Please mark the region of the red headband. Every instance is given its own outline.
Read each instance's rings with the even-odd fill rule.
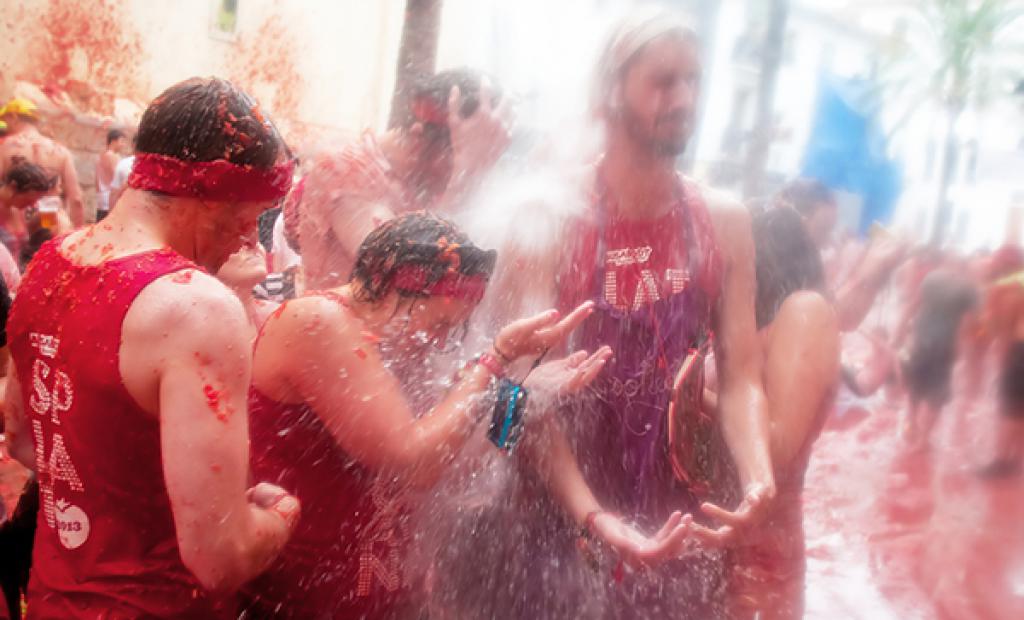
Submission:
[[[420,266],[406,265],[398,269],[393,281],[393,286],[398,289],[424,294],[428,296],[442,296],[465,300],[476,304],[483,298],[487,283],[487,279],[483,275],[468,276],[449,270],[437,281],[432,284],[427,284],[431,273],[424,267]]]
[[[448,111],[434,99],[428,96],[420,96],[413,100],[411,107],[413,116],[417,121],[429,124],[447,126],[448,122]]]
[[[276,165],[269,169],[263,169],[248,165],[239,165],[223,160],[200,162],[190,162],[167,156],[149,153],[138,153],[135,159],[130,177],[127,182],[130,187],[143,190],[154,191],[175,196],[229,202],[268,201],[280,199],[286,195],[291,185],[294,166],[294,162]]]

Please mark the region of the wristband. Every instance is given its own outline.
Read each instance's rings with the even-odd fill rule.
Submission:
[[[496,336],[492,342],[492,348],[499,358],[506,364],[512,364],[516,359],[505,354],[500,348],[497,344],[497,338]]]
[[[489,353],[483,353],[478,356],[476,361],[481,366],[490,372],[495,378],[500,379],[505,378],[505,367],[499,359]]]
[[[518,441],[521,434],[527,400],[527,390],[521,385],[506,378],[499,381],[497,396],[490,425],[487,432],[487,438],[499,449],[510,451]]]

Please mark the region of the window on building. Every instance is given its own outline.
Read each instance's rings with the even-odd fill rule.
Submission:
[[[224,35],[234,35],[237,27],[238,11],[239,0],[216,0],[216,9],[213,26],[215,32]]]

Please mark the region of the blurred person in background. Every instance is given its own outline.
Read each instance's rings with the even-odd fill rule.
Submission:
[[[507,98],[500,104],[497,91],[483,74],[468,70],[448,70],[422,80],[415,88],[401,125],[379,136],[367,130],[361,138],[339,151],[319,156],[294,191],[300,196],[286,203],[285,224],[298,227],[287,233],[299,243],[306,284],[313,290],[346,284],[359,244],[378,224],[403,213],[423,209],[452,214],[504,152],[509,140],[505,119]],[[297,215],[288,214],[289,209],[297,209]]]
[[[70,225],[75,228],[84,225],[84,203],[72,155],[66,147],[43,135],[39,129],[40,119],[37,106],[27,99],[16,98],[9,101],[0,112],[0,118],[6,122],[9,128],[9,134],[0,145],[0,177],[14,164],[17,157],[40,166],[50,177],[59,177],[60,183],[56,190],[63,195],[63,209],[70,218]]]
[[[132,144],[133,153],[120,159],[115,166],[110,185],[109,207],[112,209],[116,204],[127,185],[127,181],[130,175],[135,160],[134,149],[135,140],[133,137]]]
[[[48,174],[42,167],[21,157],[14,157],[0,179],[2,183],[0,187],[0,240],[12,254],[18,254],[29,234],[27,228],[26,213],[29,219],[35,211],[30,209],[42,198],[50,193],[57,184],[57,178]]]
[[[902,369],[909,407],[905,433],[912,450],[923,451],[929,448],[933,428],[943,408],[952,398],[954,366],[964,350],[964,344],[969,336],[966,327],[970,325],[970,315],[979,306],[979,292],[974,284],[966,260],[950,255],[943,255],[938,264],[921,282],[920,292],[906,310],[903,320],[904,325],[912,325],[909,352]]]
[[[812,179],[800,178],[788,183],[772,201],[777,205],[786,205],[794,209],[801,217],[808,235],[821,253],[835,254],[824,268],[841,329],[845,332],[857,330],[874,305],[879,294],[888,283],[891,273],[905,259],[909,246],[900,240],[882,231],[874,235],[866,246],[853,252],[854,256],[842,256],[845,252],[833,247],[835,227],[838,220],[838,205],[834,192],[822,183]],[[840,261],[850,261],[850,266],[838,265]]]
[[[984,348],[995,347],[997,358],[1002,361],[998,381],[998,417],[995,449],[991,460],[977,471],[984,478],[997,479],[1020,476],[1024,459],[1024,252],[1017,245],[1005,245],[996,251],[990,260],[989,271],[992,282],[987,291],[982,324]],[[973,394],[981,393],[981,386],[974,386]]]
[[[116,168],[128,146],[128,138],[122,130],[112,129],[107,133],[105,150],[98,156],[95,173],[97,197],[96,212],[96,221],[100,221],[105,218],[114,204],[111,200],[112,184]]]

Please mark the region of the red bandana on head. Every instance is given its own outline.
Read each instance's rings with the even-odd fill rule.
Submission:
[[[138,153],[127,183],[132,188],[163,193],[173,196],[224,202],[270,201],[283,198],[291,187],[294,165],[292,161],[265,169],[247,165],[234,164],[225,160],[218,160],[203,162],[190,162],[167,156],[149,153]]]
[[[467,276],[452,270],[447,271],[440,279],[428,286],[430,271],[421,266],[406,265],[399,268],[394,276],[393,285],[395,289],[423,294],[429,296],[438,296],[449,297],[468,301],[472,303],[477,303],[483,298],[487,283],[487,279],[483,275]]]
[[[411,105],[412,113],[416,121],[428,124],[447,126],[448,122],[448,109],[431,97],[423,95],[414,99]]]

